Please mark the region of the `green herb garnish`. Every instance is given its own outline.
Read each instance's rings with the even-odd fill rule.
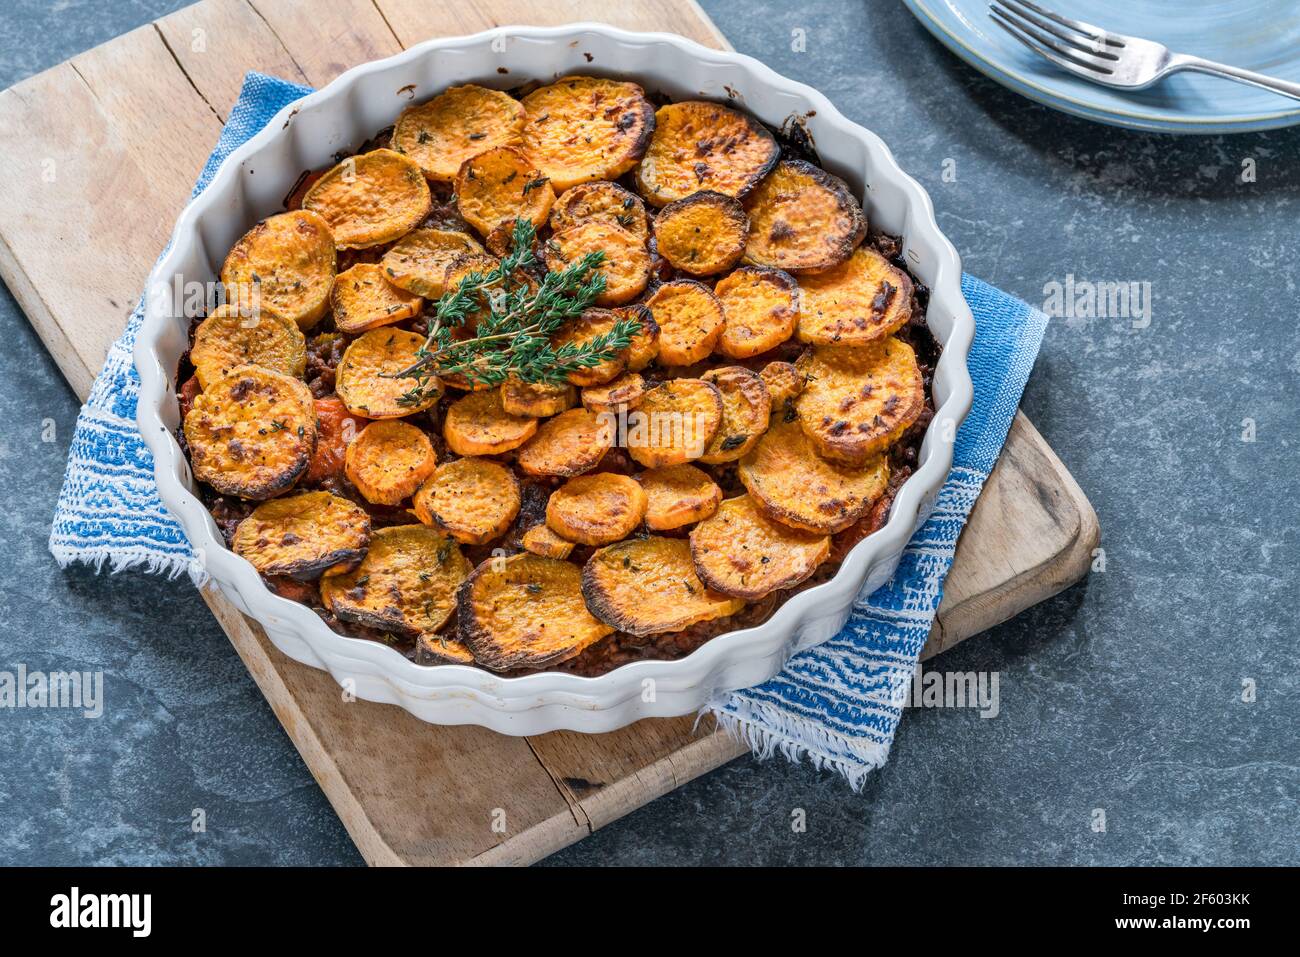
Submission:
[[[611,330],[581,343],[552,344],[552,337],[564,324],[592,306],[605,287],[605,276],[598,270],[605,260],[603,251],[590,253],[559,271],[549,272],[537,283],[522,271],[536,263],[534,226],[526,220],[515,219],[511,250],[490,272],[471,272],[435,303],[425,342],[409,367],[385,377],[417,379],[417,385],[398,399],[402,404],[419,404],[437,389],[436,377],[456,375],[473,384],[498,386],[511,376],[533,384],[561,384],[572,371],[599,366],[627,348],[642,326],[637,318],[620,318]],[[476,321],[474,337],[458,340],[453,333],[473,317]]]

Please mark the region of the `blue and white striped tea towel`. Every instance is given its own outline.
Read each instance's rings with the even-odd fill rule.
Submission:
[[[870,771],[884,763],[901,714],[900,692],[910,681],[933,619],[963,524],[1002,447],[1044,332],[1047,319],[1035,309],[973,278],[963,276],[963,290],[976,316],[977,333],[968,365],[975,384],[975,403],[957,438],[953,468],[932,516],[910,541],[893,581],[860,601],[844,630],[831,641],[796,656],[781,675],[761,686],[720,697],[709,706],[724,727],[741,736],[761,757],[777,752],[840,771],[858,789]],[[134,423],[139,383],[131,352],[143,309],[137,306],[122,336],[115,342],[80,414],[49,545],[58,563],[85,562],[100,567],[106,560],[114,571],[137,567],[174,576],[185,570],[198,583],[203,575],[179,526],[167,513],[156,492],[152,460]],[[200,176],[195,192],[205,188],[223,158],[264,126],[282,107],[309,92],[308,88],[250,72],[216,148]]]

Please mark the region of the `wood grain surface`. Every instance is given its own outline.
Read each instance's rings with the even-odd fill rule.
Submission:
[[[250,68],[319,87],[349,67],[434,36],[462,34],[508,23],[551,24],[598,19],[631,29],[669,30],[720,48],[727,42],[691,0],[646,0],[633,4],[569,0],[493,0],[448,4],[416,0],[203,0],[0,92],[0,273],[78,396],[85,396],[112,340],[119,334]],[[346,700],[329,674],[294,663],[274,649],[258,625],[243,616],[211,586],[204,598],[370,864],[515,864],[535,861],[743,752],[741,745],[690,717],[646,721],[599,737],[563,732],[511,739],[476,727],[430,727],[394,707]],[[1028,420],[1018,414],[1007,445],[963,536],[926,655],[933,655],[1047,597],[1084,575],[1100,532],[1088,500]]]

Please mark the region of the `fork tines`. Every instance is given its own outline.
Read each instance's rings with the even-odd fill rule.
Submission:
[[[1120,58],[1106,47],[1124,47],[1122,40],[1093,25],[1061,16],[1026,0],[992,0],[989,13],[994,22],[1030,49],[1063,68],[1078,74],[1113,74],[1113,64]]]

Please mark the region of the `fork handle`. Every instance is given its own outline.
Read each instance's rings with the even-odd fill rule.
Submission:
[[[1173,70],[1188,70],[1231,79],[1300,100],[1300,83],[1291,82],[1229,65],[1189,55],[1176,55],[1170,65]]]

